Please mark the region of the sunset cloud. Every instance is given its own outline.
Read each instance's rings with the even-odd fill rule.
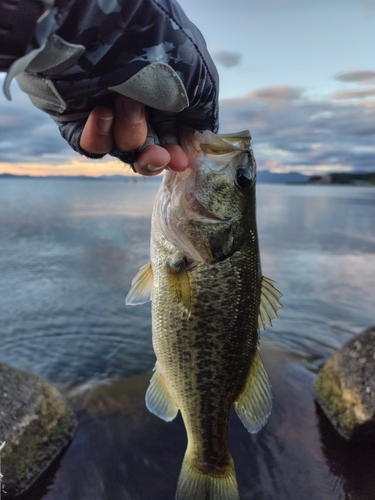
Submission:
[[[77,159],[73,158],[66,163],[57,164],[43,163],[39,162],[26,164],[17,162],[13,163],[0,162],[0,173],[10,173],[14,175],[21,175],[44,176],[52,175],[61,176],[70,176],[85,175],[91,177],[98,177],[104,175],[136,175],[129,166],[117,160],[87,160],[79,158]]]
[[[319,100],[308,97],[302,89],[290,87],[276,87],[259,90],[240,99],[227,100],[221,101],[221,122],[228,125],[231,131],[249,128],[252,134],[254,150],[260,169],[270,169],[274,171],[298,171],[310,174],[319,170],[344,171],[353,170],[370,171],[375,170],[375,112],[375,106],[368,106],[362,101],[337,101],[327,97]]]
[[[340,100],[351,99],[366,99],[366,98],[375,96],[375,88],[371,88],[371,89],[364,90],[358,91],[359,90],[353,91],[344,91],[333,93],[331,96],[332,99]]]
[[[301,96],[304,90],[300,88],[291,87],[287,86],[278,86],[276,87],[272,87],[260,89],[256,91],[251,94],[252,99],[262,102],[274,103],[278,103],[286,101],[291,101],[298,100]]]
[[[348,71],[335,76],[335,80],[343,82],[356,83],[375,83],[375,71]]]

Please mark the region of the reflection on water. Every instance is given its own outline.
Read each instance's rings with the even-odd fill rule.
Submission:
[[[148,306],[125,310],[124,299],[128,287],[137,269],[148,260],[148,243],[152,204],[157,186],[156,182],[139,183],[15,180],[1,181],[0,235],[2,250],[0,261],[0,306],[2,326],[0,359],[30,370],[54,382],[80,382],[88,379],[129,375],[149,368],[154,359],[150,339],[150,315]]]
[[[322,445],[322,450],[327,463],[333,476],[338,478],[342,485],[345,494],[345,498],[359,500],[373,500],[375,497],[374,478],[375,464],[374,443],[352,443],[347,441],[336,433],[332,432],[332,427],[320,408],[316,406],[316,410],[318,417],[318,423]]]
[[[258,191],[258,223],[260,235],[262,261],[264,274],[268,274],[277,281],[280,289],[284,294],[283,304],[285,308],[281,314],[281,321],[275,322],[275,327],[265,334],[276,340],[281,346],[305,356],[314,372],[330,354],[356,333],[375,323],[374,302],[375,285],[373,278],[375,271],[375,190],[371,188],[357,188],[340,186],[282,186],[260,185]]]
[[[141,265],[147,262],[151,208],[158,184],[154,182],[131,183],[70,181],[0,180],[0,276],[0,360],[34,372],[63,388],[78,412],[80,423],[77,433],[56,470],[47,474],[28,496],[27,500],[143,499],[164,500],[173,498],[186,440],[181,420],[166,424],[146,412],[143,400],[154,358],[151,343],[150,305],[125,308],[124,299],[132,279]],[[258,216],[263,272],[276,281],[284,296],[280,319],[263,334],[262,350],[274,389],[274,409],[266,429],[250,437],[234,415],[231,421],[230,440],[243,499],[334,499],[375,500],[373,484],[375,465],[368,450],[350,447],[333,433],[330,425],[314,406],[310,388],[315,373],[332,352],[355,334],[375,323],[374,293],[375,249],[375,189],[362,187],[258,185]]]

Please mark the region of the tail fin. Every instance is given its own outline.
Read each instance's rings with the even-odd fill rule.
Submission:
[[[214,476],[202,473],[192,466],[187,455],[185,455],[180,474],[177,487],[176,500],[240,500],[233,462],[231,457],[230,464],[227,468],[225,475],[219,476]]]

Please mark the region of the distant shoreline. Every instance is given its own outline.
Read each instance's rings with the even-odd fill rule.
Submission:
[[[291,172],[289,173],[273,173],[267,170],[257,172],[257,183],[281,184],[302,185],[343,185],[366,186],[375,186],[375,172],[332,173],[319,176],[308,176],[298,173]],[[60,175],[42,176],[18,175],[4,173],[0,175],[0,179],[18,179],[53,180],[95,181],[100,182],[104,181],[127,182],[149,181],[156,182],[160,182],[162,176],[155,176],[147,177],[143,176],[111,175],[107,175],[96,177],[82,175],[74,176],[64,176]]]

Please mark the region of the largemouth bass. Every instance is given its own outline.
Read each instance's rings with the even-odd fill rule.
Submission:
[[[233,403],[239,417],[249,432],[257,432],[265,423],[271,411],[272,401],[270,383],[259,353],[259,332],[277,316],[281,294],[274,286],[274,282],[262,276],[256,222],[256,202],[255,198],[256,164],[250,144],[251,138],[249,131],[227,135],[216,135],[208,131],[196,133],[188,129],[181,134],[183,148],[189,156],[189,168],[183,172],[167,171],[157,195],[152,218],[151,241],[151,262],[143,266],[133,281],[126,304],[136,305],[152,299],[153,344],[157,362],[146,396],[148,410],[166,421],[173,420],[180,409],[187,433],[188,444],[177,486],[176,500],[239,500],[239,495],[233,462],[227,443],[229,412]]]

